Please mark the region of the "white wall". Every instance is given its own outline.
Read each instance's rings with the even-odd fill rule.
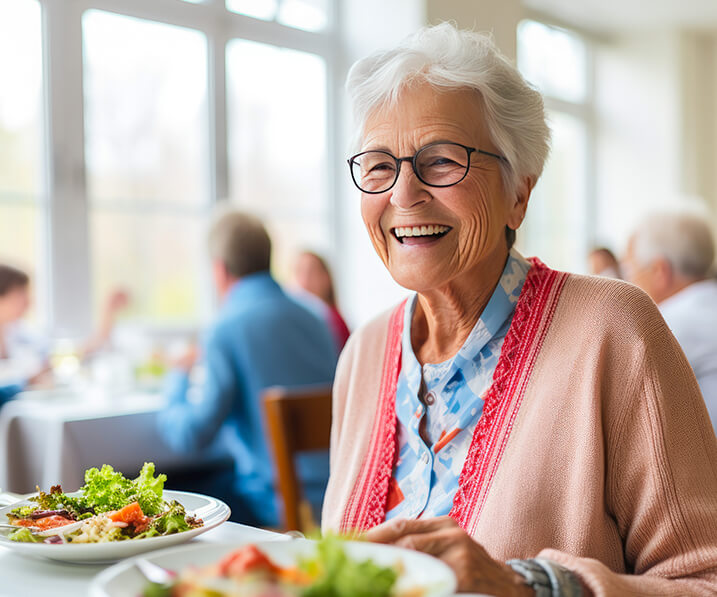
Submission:
[[[496,44],[506,56],[514,60],[516,56],[516,29],[518,22],[524,17],[524,10],[519,0],[426,0],[426,23],[435,24],[448,20],[453,21],[461,28],[491,33]]]
[[[673,204],[681,196],[680,179],[681,121],[679,82],[679,35],[674,32],[661,32],[625,37],[601,44],[596,48],[596,123],[597,139],[596,238],[599,243],[621,249],[630,230],[641,215],[648,211]]]
[[[596,54],[597,178],[597,223],[596,234],[598,242],[622,251],[631,231],[641,217],[652,211],[688,209],[713,220],[717,201],[717,116],[714,101],[717,82],[717,45],[712,34],[686,32],[674,29],[624,36],[598,44]]]
[[[717,34],[706,32],[682,32],[681,37],[681,79],[680,83],[682,127],[681,166],[681,185],[686,196],[703,199],[703,209],[711,211],[713,230],[717,231],[717,139]]]

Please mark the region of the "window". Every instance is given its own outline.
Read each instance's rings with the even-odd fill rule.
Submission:
[[[231,41],[227,49],[230,197],[237,205],[257,213],[267,224],[274,243],[274,268],[278,275],[285,278],[293,255],[297,250],[308,247],[325,252],[330,242],[330,228],[328,198],[326,99],[326,63],[321,57],[311,54],[243,40]]]
[[[274,238],[276,274],[282,278],[294,247],[307,245],[327,252],[332,248],[330,186],[339,184],[327,174],[329,137],[326,112],[336,112],[330,99],[339,43],[330,29],[333,0],[276,0],[263,18],[255,3],[219,0],[131,2],[124,0],[76,0],[60,3],[50,0],[0,0],[0,261],[11,261],[35,274],[47,299],[48,332],[63,338],[83,337],[93,326],[93,315],[115,287],[129,290],[133,300],[122,316],[134,324],[157,324],[170,333],[194,328],[210,315],[213,297],[206,243],[207,215],[216,202],[227,199],[264,217]]]
[[[329,21],[329,0],[227,0],[226,5],[229,10],[252,17],[268,21],[275,21],[283,25],[313,32],[320,31],[327,28]]]
[[[0,114],[0,262],[9,262],[27,271],[37,279],[43,277],[43,247],[40,242],[45,211],[43,141],[44,127],[43,123],[42,40],[41,5],[35,0],[0,0]]]
[[[587,53],[584,41],[573,33],[528,20],[521,23],[518,30],[519,66],[524,76],[540,88],[542,92],[551,97],[576,103],[583,102],[587,99]]]
[[[204,216],[209,205],[207,111],[207,49],[205,36],[197,31],[91,10],[83,15],[86,160],[88,193],[91,210],[90,227],[93,289],[95,308],[116,287],[127,288],[132,296],[133,315],[154,321],[196,320],[199,314],[197,283],[205,250],[202,241]]]
[[[593,236],[589,215],[591,207],[591,148],[593,143],[590,86],[590,57],[587,45],[583,39],[571,32],[528,20],[520,23],[518,30],[518,65],[524,76],[544,93],[547,115],[553,136],[551,153],[542,176],[533,192],[525,221],[519,232],[518,245],[525,253],[538,256],[553,267],[573,271],[584,271],[585,261]]]
[[[556,267],[573,271],[584,269],[585,242],[581,232],[585,227],[585,196],[587,131],[583,122],[572,115],[555,111],[548,111],[548,118],[553,134],[550,161],[533,193],[525,223],[528,233],[524,236],[530,252]]]

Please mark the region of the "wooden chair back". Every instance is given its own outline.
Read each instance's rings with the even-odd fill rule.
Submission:
[[[296,389],[276,386],[266,389],[262,395],[270,447],[274,459],[277,476],[278,490],[283,506],[282,519],[285,529],[305,531],[317,523],[311,519],[311,507],[303,500],[301,486],[295,469],[295,456],[299,452],[329,448],[331,421],[331,386],[314,386]]]

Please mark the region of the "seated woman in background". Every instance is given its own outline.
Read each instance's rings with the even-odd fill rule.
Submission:
[[[589,274],[607,277],[622,279],[620,264],[612,251],[606,247],[596,247],[589,252],[588,256]]]
[[[49,340],[31,331],[23,319],[30,307],[30,278],[24,271],[9,265],[0,264],[0,405],[27,388],[36,385],[48,385],[52,383],[52,374],[49,362]],[[93,334],[87,339],[78,351],[80,359],[87,359],[107,344],[115,324],[117,313],[127,305],[129,300],[127,293],[121,290],[114,290],[106,302],[99,325]]]
[[[298,255],[294,264],[294,282],[301,289],[321,299],[326,308],[323,314],[333,334],[339,351],[343,348],[350,334],[350,330],[337,307],[333,282],[331,273],[325,260],[316,253],[309,251],[303,251]]]
[[[613,279],[560,273],[511,247],[548,154],[549,136],[542,98],[485,36],[445,24],[420,30],[395,49],[375,54],[352,66],[347,85],[358,124],[356,154],[349,161],[354,184],[361,190],[361,211],[371,242],[395,281],[415,292],[405,301],[352,334],[340,358],[334,386],[331,468],[322,521],[324,529],[365,530],[367,539],[421,550],[443,559],[457,574],[459,591],[501,595],[715,595],[717,591],[717,443],[693,372],[650,297],[636,287]]]
[[[38,382],[49,373],[48,346],[44,340],[29,331],[22,321],[30,306],[30,278],[26,273],[12,266],[0,264],[0,404],[4,403],[28,386]]]

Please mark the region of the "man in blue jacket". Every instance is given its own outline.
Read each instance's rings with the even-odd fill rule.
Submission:
[[[202,353],[205,378],[197,400],[188,400],[189,366],[172,372],[167,381],[168,405],[159,417],[159,433],[174,450],[188,452],[210,446],[231,454],[234,462],[234,475],[229,487],[214,486],[214,495],[227,500],[233,508],[232,520],[254,525],[273,526],[278,522],[275,493],[273,487],[273,466],[268,449],[262,413],[261,392],[272,385],[290,386],[329,383],[333,380],[337,356],[334,343],[327,325],[307,309],[288,297],[270,274],[271,241],[262,223],[254,217],[238,212],[226,212],[214,222],[210,231],[209,242],[215,285],[222,302],[220,312],[206,335]],[[305,484],[324,484],[328,476],[327,459],[307,456],[299,465],[299,474]]]

